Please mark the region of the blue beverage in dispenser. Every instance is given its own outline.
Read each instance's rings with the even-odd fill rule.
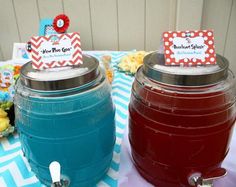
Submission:
[[[25,64],[21,70],[21,75],[16,85],[15,106],[16,120],[16,124],[20,137],[23,152],[33,170],[40,181],[48,186],[52,183],[51,177],[49,171],[49,166],[51,162],[56,161],[60,163],[61,167],[61,178],[75,187],[87,187],[95,185],[104,175],[107,171],[110,165],[112,159],[113,149],[115,142],[115,111],[110,92],[110,86],[105,77],[104,73],[100,70],[98,61],[94,58],[90,56],[83,55],[83,63],[78,67],[63,67],[44,70],[40,71],[32,69],[31,63]]]

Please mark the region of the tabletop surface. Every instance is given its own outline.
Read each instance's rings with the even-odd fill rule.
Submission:
[[[133,165],[130,150],[130,145],[128,139],[128,130],[127,126],[128,122],[128,106],[131,90],[132,83],[134,78],[119,72],[115,72],[115,76],[112,85],[112,94],[113,100],[116,106],[116,143],[113,154],[113,158],[110,169],[104,177],[96,186],[107,187],[111,186],[132,187],[150,187],[153,186],[140,176]],[[26,160],[23,156],[21,151],[21,147],[17,133],[13,134],[15,135],[0,139],[0,187],[16,187],[20,186],[29,187],[39,187],[43,186],[38,180],[30,169],[30,167]],[[222,166],[227,169],[228,172],[227,176],[216,182],[214,187],[235,187],[236,181],[236,162],[235,158],[236,152],[236,133],[235,131],[231,144],[231,148],[229,153]],[[99,51],[87,51],[86,53],[94,56],[97,58],[108,54],[112,56],[112,65],[116,65],[123,56],[129,52]]]

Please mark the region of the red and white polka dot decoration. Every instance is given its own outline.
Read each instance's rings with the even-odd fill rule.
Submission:
[[[164,32],[163,34],[165,59],[166,59],[165,65],[175,65],[188,66],[201,65],[216,64],[216,58],[214,42],[214,35],[212,30],[197,30],[195,31],[172,31]],[[173,39],[177,37],[187,39],[189,38],[191,43],[191,39],[198,37],[202,37],[207,48],[205,52],[205,57],[203,58],[195,58],[193,55],[192,57],[188,56],[188,58],[183,58],[179,59],[175,58],[175,54],[173,50],[172,51],[173,43]]]

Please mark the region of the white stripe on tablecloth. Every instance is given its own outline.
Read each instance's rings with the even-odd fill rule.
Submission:
[[[118,164],[119,164],[120,160],[120,154],[115,152],[114,150],[113,152],[113,161]]]
[[[21,154],[21,150],[20,150],[16,152],[14,152],[11,154],[10,154],[3,156],[0,157],[0,163],[2,163],[12,159]]]
[[[122,134],[124,133],[124,129],[121,128],[117,126],[116,128],[116,132]]]
[[[13,177],[14,175],[14,180],[17,186],[23,186],[33,184],[39,181],[38,180],[35,176],[29,177],[31,178],[24,179],[20,171],[20,170],[15,162],[11,162],[11,163],[0,168],[0,173],[8,170],[11,174]]]
[[[113,95],[114,101],[118,101],[127,106],[128,106],[129,102],[130,101],[124,100],[124,99],[119,97],[115,95]]]
[[[5,151],[7,151],[17,148],[21,146],[20,142],[15,142],[17,143],[10,144],[7,138],[2,138],[1,141],[2,146]]]
[[[123,84],[123,85],[132,86],[132,83],[133,81],[129,79],[119,78],[118,78],[114,80],[114,84],[115,83],[119,82]]]
[[[128,111],[125,109],[123,109],[125,108],[117,104],[116,106],[116,110],[117,109],[121,112],[123,113],[121,114],[128,115]]]
[[[121,83],[121,82],[117,82],[113,84],[112,87],[112,88],[121,87],[129,91],[130,90],[130,86],[128,86],[124,84]]]
[[[116,88],[115,87],[112,91],[113,95],[115,93],[119,93],[120,94],[124,97],[126,97],[127,101],[129,99],[130,95],[130,93],[128,93],[120,89]]]
[[[116,144],[121,145],[122,139],[123,138],[116,137]]]
[[[110,185],[109,185],[103,181],[101,181],[95,186],[100,187],[110,187]]]
[[[123,124],[126,124],[127,120],[128,119],[125,119],[121,118],[119,114],[117,112],[116,114],[116,120]]]
[[[7,185],[2,177],[0,177],[0,187],[7,187]]]
[[[118,172],[115,170],[111,168],[108,170],[108,171],[107,175],[113,179],[116,180],[118,179]]]

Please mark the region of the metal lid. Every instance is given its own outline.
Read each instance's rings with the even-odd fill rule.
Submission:
[[[157,52],[153,52],[144,57],[143,73],[149,78],[159,82],[172,85],[187,86],[199,86],[213,84],[221,81],[227,78],[228,74],[228,68],[229,64],[227,59],[222,56],[218,55],[216,57],[216,61],[217,61],[216,65],[196,66],[189,67],[179,66],[165,66],[165,60],[164,55]]]
[[[98,67],[99,63],[97,59],[91,56],[87,55],[83,55],[83,63],[78,66],[74,66],[60,67],[42,70],[37,70],[32,68],[31,62],[26,63],[21,69],[20,79],[23,85],[32,89],[37,90],[53,91],[54,90],[64,90],[78,87],[90,82],[94,80],[98,77],[100,72]]]

